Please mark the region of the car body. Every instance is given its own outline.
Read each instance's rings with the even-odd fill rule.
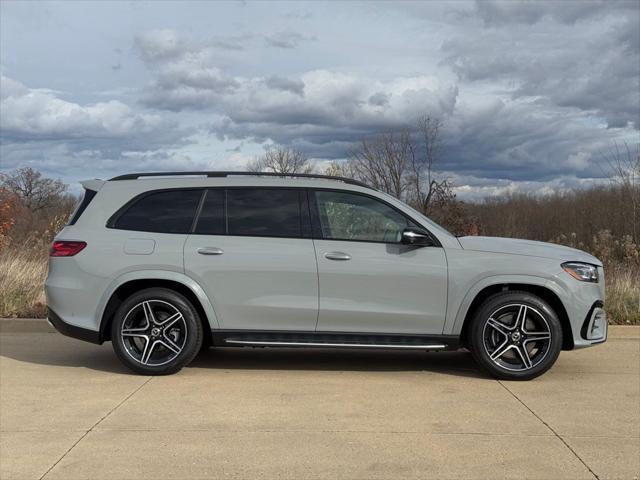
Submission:
[[[189,363],[184,359],[146,366],[137,351],[157,340],[157,351],[171,348],[161,326],[152,333],[154,309],[159,308],[162,317],[193,316],[191,329],[184,317],[170,335],[187,345],[189,331],[202,329],[195,343],[217,346],[298,346],[451,350],[466,347],[480,355],[480,343],[474,348],[473,324],[484,325],[485,357],[502,344],[511,360],[484,367],[500,378],[533,378],[549,368],[548,361],[560,351],[585,347],[606,341],[607,328],[604,307],[604,274],[601,261],[582,251],[548,243],[491,237],[457,237],[397,199],[353,180],[311,175],[261,175],[238,172],[199,172],[188,174],[130,174],[107,181],[93,180],[82,182],[86,193],[69,223],[55,238],[45,287],[50,321],[62,333],[96,343],[112,340],[126,330],[135,340],[119,338],[120,357],[135,370],[145,373],[170,373]],[[541,325],[551,338],[528,340],[537,354],[547,356],[539,368],[510,369],[519,355],[529,356],[518,341],[530,329]],[[485,319],[475,320],[482,308],[498,297],[512,303],[502,313],[500,326],[488,332]],[[152,290],[135,305],[126,304],[134,295]],[[178,305],[162,296],[169,291],[181,297]],[[520,328],[516,305],[525,306]],[[153,288],[163,290],[154,298]]]

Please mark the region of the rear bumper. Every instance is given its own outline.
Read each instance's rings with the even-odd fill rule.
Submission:
[[[48,320],[54,327],[57,331],[64,335],[92,343],[97,344],[101,344],[100,333],[97,331],[90,330],[67,323],[50,308],[48,308]]]

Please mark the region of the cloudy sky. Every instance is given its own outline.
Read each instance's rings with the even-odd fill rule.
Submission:
[[[207,169],[241,169],[269,144],[277,143],[300,149],[319,162],[344,159],[362,137],[411,124],[419,115],[428,114],[441,118],[445,124],[443,157],[438,169],[454,180],[463,199],[515,190],[543,192],[590,184],[602,178],[602,154],[615,144],[640,142],[640,1],[530,1],[370,2],[234,2],[104,1],[30,2],[20,0],[0,3],[0,171],[28,165],[69,182],[136,171]]]

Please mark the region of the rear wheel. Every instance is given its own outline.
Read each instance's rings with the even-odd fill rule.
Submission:
[[[526,380],[534,378],[547,371],[555,362],[562,348],[562,329],[558,317],[548,304],[538,297],[526,292],[513,291],[495,294],[486,300],[478,310],[473,318],[470,332],[470,347],[475,360],[490,374],[496,378],[510,380]]]
[[[123,363],[135,372],[148,375],[163,375],[177,372],[184,366],[191,362],[200,349],[203,339],[202,325],[195,309],[186,298],[174,291],[162,288],[151,288],[135,293],[124,302],[116,313],[112,325],[112,340],[114,351]]]

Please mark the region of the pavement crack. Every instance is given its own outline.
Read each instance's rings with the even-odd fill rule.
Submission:
[[[505,385],[502,381],[498,380],[499,384],[522,405],[544,425],[548,429],[552,432],[554,436],[558,438],[567,448],[588,470],[593,476],[596,480],[600,480],[599,477],[591,468],[563,438],[544,420],[537,414],[523,401],[511,390]]]
[[[146,385],[150,382],[153,377],[150,377],[140,385],[132,392],[110,410],[81,435],[79,439],[72,444],[65,452],[38,480],[42,480],[65,458],[80,442],[102,422],[133,396]]]

